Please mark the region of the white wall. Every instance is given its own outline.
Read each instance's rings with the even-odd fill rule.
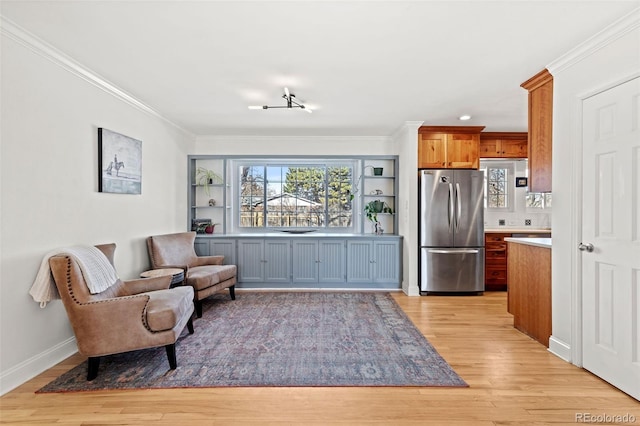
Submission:
[[[397,155],[389,137],[363,136],[358,137],[350,136],[197,136],[196,141],[196,155],[271,155],[275,156],[282,155],[320,156],[335,155]]]
[[[406,122],[393,137],[396,151],[399,156],[400,171],[399,180],[399,202],[397,206],[399,229],[399,234],[403,236],[403,279],[402,286],[403,292],[410,296],[419,296],[418,268],[419,264],[418,234],[418,130],[423,122],[419,121]]]
[[[77,350],[62,302],[54,301],[42,310],[28,293],[44,254],[55,248],[79,244],[117,243],[116,268],[122,278],[135,277],[149,266],[144,239],[147,235],[185,230],[186,210],[187,154],[194,148],[194,138],[161,118],[113,95],[64,68],[49,55],[12,34],[2,31],[0,182],[1,186],[0,241],[0,370],[1,394],[43,371]],[[142,140],[142,195],[101,194],[97,192],[97,127],[103,127]]]
[[[595,173],[593,168],[582,170],[582,126],[581,105],[583,99],[640,74],[640,8],[567,54],[547,67],[554,77],[553,152],[553,197],[552,306],[553,327],[550,345],[550,350],[563,358],[581,365],[581,332],[580,289],[582,285],[579,272],[579,260],[577,245],[581,238],[581,179],[582,173]]]

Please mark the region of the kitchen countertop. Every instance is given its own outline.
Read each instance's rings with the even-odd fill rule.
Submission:
[[[504,239],[507,242],[522,244],[540,247],[547,248],[551,249],[552,245],[552,238],[518,238],[508,237]]]
[[[501,227],[499,228],[485,228],[484,231],[486,233],[550,233],[553,231],[548,228],[532,228],[528,227],[522,228],[515,228]]]

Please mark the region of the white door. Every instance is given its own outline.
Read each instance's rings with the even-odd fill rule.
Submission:
[[[635,398],[640,400],[640,146],[640,77],[583,100],[583,170],[582,243],[580,247],[582,254],[583,333],[583,366],[587,369]]]

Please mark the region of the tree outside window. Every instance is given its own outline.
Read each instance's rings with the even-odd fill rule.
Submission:
[[[353,180],[353,167],[349,165],[315,165],[293,164],[284,165],[257,164],[246,166],[240,166],[240,227],[296,228],[326,228],[351,227],[353,223],[352,204],[349,196]]]

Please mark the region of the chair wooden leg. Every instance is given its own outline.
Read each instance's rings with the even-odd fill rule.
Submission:
[[[195,309],[197,318],[201,318],[202,316],[202,302],[199,300],[194,300]]]
[[[94,380],[97,376],[100,362],[100,357],[89,357],[88,360],[88,369],[87,380],[90,381]]]
[[[175,344],[169,344],[165,346],[168,359],[170,367],[172,370],[177,368],[177,364],[175,348]]]
[[[229,287],[229,289],[230,295],[232,300],[235,300],[235,285],[233,285]]]
[[[194,334],[193,317],[192,315],[187,322],[187,326],[189,333],[190,334]]]

